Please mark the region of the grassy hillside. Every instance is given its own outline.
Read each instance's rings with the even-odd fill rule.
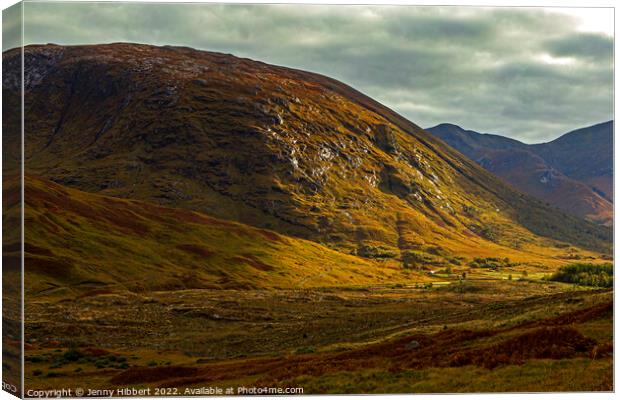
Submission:
[[[285,236],[272,231],[214,218],[197,212],[160,206],[145,202],[102,196],[64,187],[36,177],[26,176],[25,240],[26,289],[28,295],[71,297],[85,293],[114,290],[146,291],[197,288],[225,289],[230,288],[300,288],[381,284],[414,284],[437,280],[428,275],[429,270],[450,269],[454,275],[469,271],[469,262],[475,258],[498,256],[508,260],[506,267],[532,271],[552,271],[574,259],[597,260],[599,255],[569,247],[542,247],[534,243],[520,250],[477,239],[479,245],[471,246],[464,242],[447,242],[446,247],[437,246],[394,253],[389,248],[378,246],[366,247],[364,257],[334,251],[311,241]],[[16,243],[7,242],[4,247],[6,261],[18,261],[19,249]],[[8,193],[19,184],[16,180],[8,184]]]
[[[370,258],[353,256],[332,250],[310,241],[288,237],[271,231],[213,218],[199,213],[141,202],[96,195],[64,187],[35,177],[26,176],[26,287],[29,294],[54,294],[69,296],[100,289],[127,289],[135,291],[192,288],[293,287],[343,286],[390,283],[416,283],[430,280],[424,273],[430,269],[453,268],[455,272],[466,269],[470,259],[500,254],[525,269],[548,270],[563,265],[576,258],[597,259],[596,254],[580,251],[574,248],[548,248],[532,247],[524,252],[494,244],[486,246],[484,241],[473,247],[456,242],[451,244],[461,257],[456,258],[442,247],[427,247],[420,251],[411,251],[395,254],[386,259],[380,256],[381,247],[367,250],[378,252]],[[8,240],[4,247],[7,266],[13,258],[18,263],[19,247]],[[417,259],[406,268],[404,262],[410,254],[418,254]],[[7,186],[7,195],[18,185],[16,179]]]
[[[408,280],[401,268],[389,263],[379,263],[340,253],[309,241],[286,237],[275,232],[217,219],[195,212],[168,208],[147,203],[94,195],[67,188],[28,175],[26,182],[26,289],[29,295],[74,295],[104,288],[122,290],[143,291],[194,288],[266,288],[282,286],[302,288],[318,286],[363,284],[395,280]]]

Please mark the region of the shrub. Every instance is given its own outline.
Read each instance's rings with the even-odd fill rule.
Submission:
[[[402,252],[402,260],[404,268],[412,268],[419,267],[425,265],[435,265],[439,264],[439,260],[435,257],[427,254],[415,251],[410,251]]]
[[[64,364],[64,363],[57,361],[53,363],[52,363],[49,368],[52,369],[57,369],[61,368]]]
[[[48,358],[43,356],[36,355],[32,356],[26,357],[26,361],[33,362],[31,363],[36,363],[47,362],[48,360]]]
[[[449,266],[447,266],[447,267],[439,271],[438,272],[438,273],[443,274],[451,275],[453,272],[452,268]]]
[[[507,258],[502,259],[494,257],[480,258],[482,257],[475,257],[472,262],[468,265],[473,268],[486,268],[496,270],[505,267],[510,267],[511,265],[510,260]]]
[[[425,249],[426,253],[439,256],[443,256],[447,254],[445,250],[442,247],[438,246],[427,246]]]
[[[461,280],[458,284],[451,284],[444,287],[443,290],[460,293],[472,293],[479,292],[483,290],[481,287],[468,283],[466,283]]]
[[[478,216],[479,212],[478,211],[475,207],[466,205],[464,205],[463,208],[463,213],[467,216],[471,217],[475,217]]]
[[[108,363],[101,360],[95,363],[95,367],[99,369],[105,368],[108,364]]]
[[[363,245],[358,249],[357,254],[360,256],[368,258],[384,259],[389,258],[395,258],[399,253],[394,249],[389,247],[383,246]]]
[[[306,354],[313,353],[316,351],[315,347],[311,346],[307,346],[309,347],[303,347],[296,350],[296,353],[299,354]]]
[[[557,272],[551,276],[550,280],[559,282],[570,283],[586,286],[601,287],[613,287],[613,264],[608,263],[602,264],[580,263],[575,263],[563,267]]]
[[[83,354],[81,353],[76,349],[69,349],[63,354],[62,358],[67,362],[73,362],[77,361],[83,357]]]
[[[470,230],[479,236],[487,240],[492,241],[496,241],[499,239],[500,235],[499,229],[493,225],[482,225],[484,226],[474,224],[469,226]]]
[[[460,257],[450,257],[446,259],[449,263],[459,266],[462,265],[462,258]]]
[[[492,227],[486,226],[481,229],[480,233],[482,237],[486,239],[491,241],[495,241],[497,239],[498,235],[497,230]]]

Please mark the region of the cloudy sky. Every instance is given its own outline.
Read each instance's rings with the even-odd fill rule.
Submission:
[[[592,9],[496,8],[383,6],[162,4],[94,3],[30,3],[25,3],[25,43],[85,44],[123,41],[144,43],[181,45],[222,52],[321,73],[341,80],[384,103],[424,128],[448,121],[476,131],[504,134],[529,143],[548,141],[567,131],[613,118],[613,9]],[[10,32],[5,31],[4,49],[14,43]]]

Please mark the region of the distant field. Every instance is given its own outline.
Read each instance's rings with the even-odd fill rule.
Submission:
[[[470,279],[427,289],[393,286],[284,290],[195,290],[154,292],[143,295],[125,292],[86,295],[74,300],[57,301],[43,298],[27,304],[26,334],[30,341],[27,347],[26,384],[28,388],[53,388],[88,381],[94,387],[156,387],[249,386],[304,387],[304,393],[360,393],[503,391],[612,390],[612,292],[543,281],[495,279],[474,276]]]

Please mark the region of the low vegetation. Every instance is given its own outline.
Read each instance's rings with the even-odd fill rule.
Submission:
[[[613,264],[609,263],[602,264],[580,263],[576,263],[562,267],[558,272],[551,276],[550,280],[555,281],[569,283],[586,286],[599,287],[613,287]]]
[[[362,257],[368,258],[379,259],[387,259],[396,257],[398,253],[396,249],[388,246],[380,245],[375,246],[373,245],[363,245],[358,249],[357,254]]]
[[[441,264],[441,259],[433,255],[428,254],[421,252],[410,250],[402,253],[401,255],[404,268],[421,268],[425,266],[436,265]]]
[[[509,261],[511,260],[508,258],[486,257],[488,258],[475,257],[469,264],[470,267],[475,268],[485,268],[495,270],[510,267],[515,265]]]
[[[98,369],[128,369],[130,366],[126,357],[122,356],[100,349],[87,348],[82,350],[71,348],[63,352],[58,350],[31,356],[26,356],[26,362],[33,364],[46,365],[49,370],[46,376],[50,377],[61,376],[61,372],[50,370],[65,370],[65,367],[71,365],[80,365]],[[32,376],[39,376],[43,374],[42,369],[33,369]],[[77,367],[72,371],[76,373],[83,371],[83,367]]]
[[[471,269],[466,280],[444,285],[445,276],[434,282],[421,282],[416,286],[393,285],[350,288],[309,288],[301,290],[185,290],[181,298],[177,291],[150,292],[148,296],[119,291],[113,294],[92,293],[70,303],[40,298],[44,304],[33,309],[25,323],[29,340],[26,357],[28,387],[44,387],[51,384],[73,386],[87,377],[93,386],[125,385],[190,387],[242,382],[258,386],[302,386],[306,394],[348,392],[445,392],[445,380],[429,382],[425,377],[438,371],[458,379],[464,373],[478,377],[467,381],[470,389],[528,391],[546,388],[561,390],[611,390],[613,338],[612,328],[613,294],[609,291],[575,290],[567,285],[552,285],[536,279],[527,284],[503,279],[476,279],[487,271]],[[84,318],[86,309],[95,318],[105,317],[108,324],[96,330],[74,328]],[[598,366],[579,376],[582,380],[561,381],[559,377],[572,374],[572,366],[587,363]],[[348,376],[368,376],[364,386],[344,378]],[[64,319],[50,318],[57,313],[53,304],[63,306]],[[505,373],[517,367],[531,380]],[[421,377],[418,382],[395,378],[399,374]],[[56,342],[53,337],[72,337],[70,342]],[[170,321],[166,324],[150,324],[153,320]],[[549,366],[542,375],[537,365]],[[381,376],[367,375],[373,371],[383,371]],[[149,326],[150,335],[143,335],[144,326]],[[44,326],[37,325],[40,320],[50,321]],[[467,390],[450,386],[450,391]],[[354,385],[345,390],[340,384]],[[492,384],[485,377],[494,376]]]

